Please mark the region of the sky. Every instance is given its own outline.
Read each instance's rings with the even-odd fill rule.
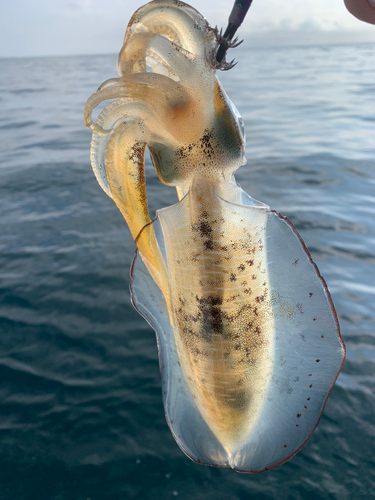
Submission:
[[[102,54],[117,53],[121,47],[127,23],[135,10],[146,2],[140,0],[0,0],[0,57],[18,57],[60,55]],[[256,45],[294,45],[375,41],[375,26],[358,21],[346,10],[343,0],[255,0],[238,34]],[[190,0],[190,4],[202,13],[213,26],[226,27],[228,16],[233,5],[233,0]]]

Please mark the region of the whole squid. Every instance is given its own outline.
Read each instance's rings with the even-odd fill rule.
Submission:
[[[215,58],[220,36],[195,9],[180,1],[155,0],[137,10],[130,20],[118,61],[119,77],[108,80],[87,100],[84,121],[92,130],[91,161],[98,182],[122,212],[137,246],[137,252],[131,270],[131,289],[133,304],[156,331],[167,422],[180,448],[195,462],[231,468],[244,472],[261,472],[281,464],[293,456],[307,441],[318,423],[326,401],[344,361],[345,351],[335,311],[326,285],[301,238],[289,220],[249,196],[235,183],[234,172],[244,164],[245,135],[242,119],[220,84],[215,71],[229,67],[225,60],[219,64]],[[160,182],[177,189],[178,204],[157,211],[156,219],[151,221],[148,209],[144,161],[147,146]],[[93,123],[92,110],[105,99],[111,101]]]

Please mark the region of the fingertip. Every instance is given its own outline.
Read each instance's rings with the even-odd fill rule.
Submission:
[[[371,24],[375,24],[375,0],[344,0],[345,5],[349,12],[353,15],[360,20]]]

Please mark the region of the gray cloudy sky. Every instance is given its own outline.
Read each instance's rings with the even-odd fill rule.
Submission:
[[[128,20],[134,11],[145,2],[141,0],[1,0],[0,21],[0,57],[9,56],[27,56],[114,53],[119,51]],[[240,32],[242,36],[246,35],[256,44],[275,44],[336,43],[356,41],[375,41],[375,27],[361,22],[348,13],[344,6],[343,0],[255,0]],[[234,0],[190,0],[190,4],[199,10],[209,21],[211,25],[225,26]]]

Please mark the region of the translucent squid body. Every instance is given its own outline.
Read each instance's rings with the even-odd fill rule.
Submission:
[[[84,123],[93,130],[91,161],[98,182],[122,212],[138,248],[132,268],[131,292],[134,305],[156,331],[167,422],[179,446],[193,461],[248,472],[261,472],[281,464],[293,456],[307,441],[317,424],[330,391],[342,366],[345,353],[334,308],[326,285],[301,238],[288,220],[246,194],[235,182],[234,173],[244,162],[244,132],[242,120],[217,79],[215,54],[218,46],[217,35],[197,11],[180,1],[155,0],[140,8],[130,21],[118,62],[119,77],[107,81],[87,100]],[[176,187],[179,203],[159,211],[154,222],[149,219],[143,157],[148,146],[158,176],[163,184]],[[105,100],[111,100],[93,124],[92,109]]]

